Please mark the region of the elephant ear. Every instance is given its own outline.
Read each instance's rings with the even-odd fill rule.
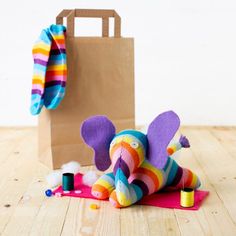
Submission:
[[[109,148],[111,141],[115,135],[115,128],[113,124],[107,117],[103,116],[93,116],[84,121],[81,127],[81,135],[86,144],[92,148],[93,148],[94,152],[94,156],[95,164],[98,170],[104,171],[104,170],[108,169],[111,164],[111,161],[109,155]]]
[[[180,125],[180,120],[177,114],[172,111],[168,111],[161,114],[154,119],[150,125],[149,124],[147,135],[149,147],[148,145],[148,151],[147,158],[149,162],[157,168],[162,170],[165,166],[168,159],[167,147],[171,140],[172,140]]]

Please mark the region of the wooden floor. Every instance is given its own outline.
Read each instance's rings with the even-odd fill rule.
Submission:
[[[134,206],[121,210],[115,209],[107,202],[97,202],[100,206],[100,210],[90,210],[89,205],[95,200],[72,198],[47,198],[44,194],[46,186],[44,178],[49,171],[46,167],[38,163],[36,158],[37,154],[36,129],[32,128],[0,128],[0,235],[44,235],[112,235],[185,235],[236,235],[236,128],[200,128],[186,127],[181,130],[190,140],[192,148],[182,152],[177,161],[181,164],[187,166],[193,170],[200,176],[202,183],[202,188],[211,191],[209,196],[198,211],[171,210],[146,206]]]

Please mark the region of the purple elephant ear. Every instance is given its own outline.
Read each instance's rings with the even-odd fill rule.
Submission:
[[[108,169],[111,164],[111,161],[109,155],[109,149],[110,143],[113,138],[115,135],[115,128],[113,124],[107,117],[103,116],[93,116],[84,121],[81,127],[81,135],[86,144],[92,148],[93,148],[94,152],[94,157],[96,168],[102,171]]]
[[[161,114],[155,118],[149,126],[148,129],[147,136],[149,145],[148,147],[148,151],[147,158],[149,162],[159,169],[163,169],[165,166],[168,159],[167,147],[171,140],[172,140],[180,125],[180,120],[177,114],[172,111],[168,111]]]

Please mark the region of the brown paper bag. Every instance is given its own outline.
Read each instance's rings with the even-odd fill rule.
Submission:
[[[113,10],[81,10],[64,10],[57,16],[57,24],[63,24],[63,17],[67,17],[67,35],[66,44],[68,75],[65,96],[58,108],[55,110],[45,110],[44,108],[39,117],[39,160],[51,168],[59,168],[63,164],[71,160],[77,161],[82,165],[89,165],[93,163],[92,157],[93,153],[83,142],[80,135],[80,128],[83,121],[90,116],[95,115],[107,115],[114,123],[118,131],[125,129],[134,128],[134,42],[132,38],[124,38],[120,36],[120,16]],[[74,17],[100,17],[102,20],[102,37],[74,37]],[[114,17],[115,28],[114,29],[114,37],[109,37],[109,17]]]

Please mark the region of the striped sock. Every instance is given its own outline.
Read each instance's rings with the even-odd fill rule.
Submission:
[[[112,193],[109,199],[113,206],[118,207],[116,208],[129,206],[133,204],[142,198],[144,194],[143,193],[142,189],[137,185],[132,183],[130,184],[129,184],[127,179],[122,170],[119,168],[116,173],[115,182],[116,190],[115,188],[115,193]]]
[[[115,189],[111,194],[109,198],[109,200],[112,205],[117,208],[121,208],[122,207],[119,203],[118,199],[117,198],[117,194]]]
[[[31,101],[31,105],[30,110],[32,115],[36,115],[39,114],[43,106],[44,100],[44,96],[45,78],[47,66],[49,58],[49,55],[51,47],[51,41],[50,34],[48,34],[47,30],[43,30],[41,33],[39,38],[33,47],[33,52],[32,50],[34,62],[34,69],[32,82]]]
[[[200,180],[197,175],[190,170],[180,167],[176,162],[176,161],[169,157],[166,166],[165,165],[164,170],[166,173],[167,177],[167,181],[165,189],[168,190],[175,190],[185,188],[191,188],[195,189],[199,188],[201,184]]]
[[[99,199],[105,199],[109,198],[110,195],[113,190],[114,190],[115,186],[115,178],[113,174],[114,173],[108,173],[103,175],[93,184],[91,193],[92,193],[93,196]]]
[[[169,147],[168,145],[167,152],[170,156],[171,155],[175,153],[175,152],[180,150],[182,148],[189,148],[190,146],[189,140],[184,136],[182,134],[178,142],[174,143],[172,143]]]
[[[66,28],[62,25],[50,25],[49,31],[52,37],[52,45],[46,74],[45,95],[44,100],[44,104],[47,109],[56,109],[65,95],[65,90],[67,74],[66,54],[65,43],[65,38]]]

